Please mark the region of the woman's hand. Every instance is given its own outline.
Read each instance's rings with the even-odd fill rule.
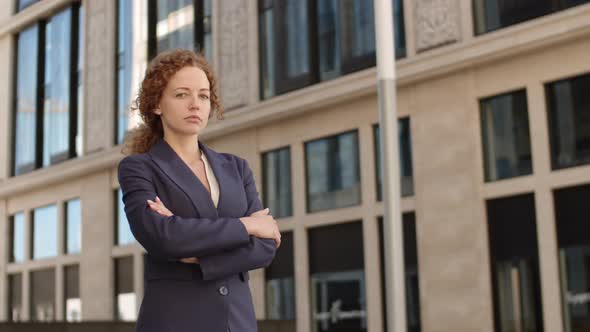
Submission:
[[[149,207],[154,211],[160,214],[160,215],[168,217],[173,216],[172,212],[166,208],[162,201],[156,196],[155,202],[150,200],[147,200]],[[179,260],[180,262],[192,264],[199,264],[199,262],[198,258],[194,257],[190,257],[188,258],[183,258]]]
[[[248,234],[261,238],[273,239],[276,243],[277,249],[281,243],[281,236],[276,220],[269,214],[269,210],[267,207],[266,209],[254,212],[248,217],[244,217],[240,219],[246,228]]]

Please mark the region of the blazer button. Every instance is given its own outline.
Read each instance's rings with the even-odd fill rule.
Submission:
[[[228,295],[229,292],[227,287],[225,286],[221,286],[218,290],[220,294],[224,296]]]

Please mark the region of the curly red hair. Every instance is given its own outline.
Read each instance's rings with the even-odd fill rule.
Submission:
[[[148,151],[158,139],[163,137],[163,129],[160,117],[153,113],[159,103],[163,92],[171,77],[181,69],[188,66],[193,66],[203,70],[210,84],[210,94],[211,110],[210,117],[215,111],[218,119],[223,119],[224,110],[221,104],[217,89],[217,80],[211,67],[203,55],[190,50],[182,49],[173,49],[159,54],[151,60],[148,66],[137,97],[133,102],[131,110],[138,111],[143,123],[128,133],[124,141],[123,153],[128,154],[143,153]]]

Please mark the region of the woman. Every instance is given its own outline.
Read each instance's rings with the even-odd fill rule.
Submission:
[[[145,291],[137,323],[137,331],[165,331],[248,332],[257,330],[257,326],[248,281],[248,271],[269,266],[280,243],[280,235],[276,222],[266,209],[262,209],[251,170],[245,160],[230,154],[217,153],[199,141],[199,135],[206,126],[214,109],[220,119],[224,114],[218,96],[215,77],[204,57],[187,50],[174,50],[159,55],[150,62],[134,107],[139,112],[144,124],[130,133],[126,140],[125,151],[130,154],[119,163],[118,174],[126,213],[133,235],[147,251],[145,263]]]

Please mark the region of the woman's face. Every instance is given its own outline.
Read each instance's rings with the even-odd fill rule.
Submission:
[[[210,84],[204,71],[197,67],[192,66],[188,66],[181,69],[171,77],[161,97],[159,105],[155,112],[160,115],[164,130],[164,134],[171,134],[183,136],[193,136],[198,134],[207,125],[211,108],[210,95]]]

